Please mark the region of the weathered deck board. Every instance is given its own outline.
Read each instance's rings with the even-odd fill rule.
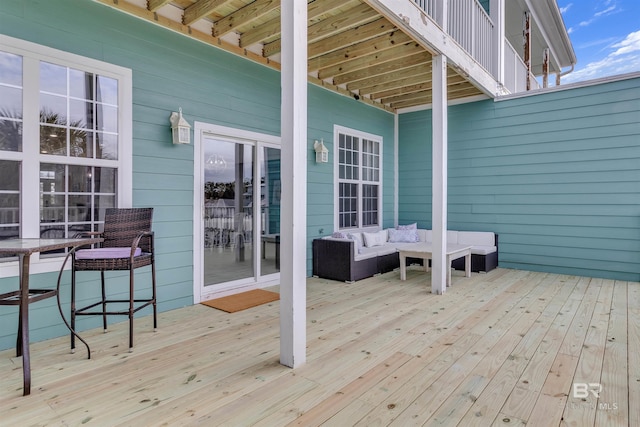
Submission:
[[[137,320],[134,353],[127,353],[127,323],[114,324],[106,335],[97,329],[81,333],[93,347],[93,359],[87,360],[82,348],[70,355],[67,337],[32,344],[33,394],[23,398],[21,362],[12,349],[0,352],[0,409],[2,425],[231,425],[235,426],[456,425],[462,426],[567,425],[582,426],[635,425],[640,424],[640,284],[503,269],[466,278],[454,272],[453,285],[441,296],[430,294],[429,275],[415,268],[408,271],[408,280],[400,283],[397,271],[351,284],[308,278],[308,364],[293,371],[279,364],[278,302],[231,314],[198,305],[161,314],[159,332],[152,333],[149,316]],[[573,398],[574,382],[601,382],[600,400]]]

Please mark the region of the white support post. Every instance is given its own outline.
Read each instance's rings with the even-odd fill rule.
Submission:
[[[496,69],[495,76],[498,82],[504,85],[505,81],[505,76],[504,72],[505,68],[505,63],[504,59],[505,53],[505,0],[490,0],[489,11],[490,9],[490,17],[494,24],[494,38],[493,42],[496,48],[494,61]]]
[[[397,112],[394,116],[394,226],[398,226],[399,216],[399,158],[398,160],[399,152],[399,115]]]
[[[304,364],[306,360],[306,231],[307,145],[307,2],[296,0],[281,0],[281,38],[282,42],[281,59],[281,132],[282,136],[281,159],[282,187],[280,241],[281,258],[280,309],[280,364],[294,368]]]
[[[447,272],[450,267],[446,262],[447,232],[447,175],[448,143],[447,126],[448,122],[447,101],[447,58],[442,55],[432,56],[432,173],[432,271],[431,275],[432,285],[432,293],[443,294],[446,290],[446,284]]]

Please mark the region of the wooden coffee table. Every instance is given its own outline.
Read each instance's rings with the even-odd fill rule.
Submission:
[[[406,280],[406,258],[416,258],[423,259],[425,271],[429,271],[429,265],[428,261],[432,258],[432,244],[428,243],[420,243],[408,248],[402,249],[398,249],[400,260],[400,280]],[[451,286],[451,261],[465,256],[465,277],[471,277],[471,246],[456,244],[448,244],[446,251],[446,259],[447,271],[446,286]]]

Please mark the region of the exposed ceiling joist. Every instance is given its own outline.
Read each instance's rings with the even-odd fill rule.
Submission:
[[[417,107],[431,102],[432,81],[431,62],[433,52],[419,40],[414,40],[411,29],[403,27],[403,21],[396,16],[384,16],[385,12],[373,7],[365,0],[308,0],[308,62],[309,82],[387,111]],[[279,54],[281,49],[280,4],[279,0],[147,0],[146,8],[140,6],[140,0],[96,0],[102,3],[156,24],[278,70],[280,69]],[[472,84],[464,72],[448,67],[447,93],[451,99],[478,95],[484,93]]]
[[[184,10],[183,21],[183,25],[190,25],[196,21],[210,14],[219,7],[222,6],[230,0],[200,0],[188,7]]]
[[[258,19],[262,16],[280,8],[280,0],[256,0],[256,1],[224,17],[213,24],[212,33],[214,37],[219,37],[232,31],[241,26]]]

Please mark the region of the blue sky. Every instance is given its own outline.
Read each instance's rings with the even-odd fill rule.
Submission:
[[[640,0],[559,0],[558,5],[560,9],[578,60],[574,71],[562,78],[562,83],[568,83],[594,79],[613,75],[640,71]]]

